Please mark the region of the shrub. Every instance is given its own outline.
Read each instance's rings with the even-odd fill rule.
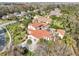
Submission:
[[[27,42],[27,44],[31,45],[32,43],[31,39],[28,39]]]

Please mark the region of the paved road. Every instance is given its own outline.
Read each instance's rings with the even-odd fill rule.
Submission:
[[[6,23],[0,24],[0,27],[2,27],[12,24],[16,23],[18,21],[11,21]]]

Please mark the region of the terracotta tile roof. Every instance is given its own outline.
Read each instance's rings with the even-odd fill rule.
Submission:
[[[43,23],[49,22],[49,24],[52,20],[51,19],[47,17],[40,16],[36,18],[34,18],[32,22],[36,22],[37,20],[38,24],[40,22],[45,22]]]
[[[65,31],[61,29],[57,29],[57,32],[61,34],[62,35],[66,34],[65,33]]]
[[[32,35],[37,38],[41,38],[48,37],[50,38],[51,37],[51,33],[45,30],[31,30],[31,35]]]
[[[31,25],[35,27],[43,26],[47,26],[47,24],[45,23],[32,23]]]
[[[40,20],[44,21],[49,20],[49,18],[43,17],[41,16],[37,19]]]

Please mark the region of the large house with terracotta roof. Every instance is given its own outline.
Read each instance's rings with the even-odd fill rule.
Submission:
[[[34,42],[35,41],[37,41],[42,38],[43,39],[49,40],[52,39],[55,41],[56,37],[60,37],[62,39],[64,37],[65,33],[65,31],[61,29],[53,29],[49,28],[49,27],[48,23],[45,23],[49,20],[50,21],[48,18],[40,16],[36,16],[32,21],[34,21],[28,25],[28,30],[27,31],[29,35],[28,34],[28,39],[30,39]]]
[[[28,39],[26,40],[30,40],[29,39],[33,42],[32,43],[29,47],[29,48],[32,52],[35,48],[35,46],[39,40],[43,39],[48,40],[54,40],[55,41],[58,37],[58,39],[61,38],[62,39],[64,37],[65,33],[65,31],[61,29],[57,29],[49,28],[49,24],[51,23],[51,19],[44,17],[40,16],[36,16],[32,21],[33,22],[28,25],[28,31],[27,29],[28,35]]]

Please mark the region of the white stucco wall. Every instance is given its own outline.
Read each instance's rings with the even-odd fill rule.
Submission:
[[[31,35],[28,35],[28,39],[26,40],[30,40],[29,39],[33,42],[31,43],[33,44],[29,45],[29,49],[30,51],[34,51],[36,47],[36,45],[39,40],[39,39]]]
[[[43,37],[45,38],[43,39],[50,40],[50,38],[48,37]]]
[[[62,39],[63,39],[64,35],[61,35],[60,32],[58,36]]]
[[[36,44],[37,43],[39,39],[31,35],[28,35],[28,39],[31,39],[32,40],[32,44]]]
[[[28,29],[32,30],[36,30],[35,27],[34,27],[30,25],[28,25]]]

